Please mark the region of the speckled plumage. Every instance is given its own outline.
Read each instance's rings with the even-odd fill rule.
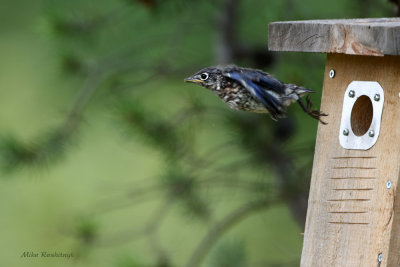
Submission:
[[[185,79],[186,82],[190,82],[198,84],[210,90],[230,106],[231,109],[262,113],[269,113],[274,120],[285,117],[287,107],[294,102],[298,102],[304,111],[311,116],[319,120],[321,116],[327,115],[311,108],[312,102],[307,97],[307,106],[302,102],[301,97],[305,95],[313,92],[312,90],[292,84],[285,84],[271,76],[270,74],[257,70],[232,66],[225,67],[211,67],[203,69],[191,76]]]
[[[239,110],[257,112],[268,112],[262,102],[255,100],[252,95],[242,86],[238,83],[227,79],[223,79],[221,83],[217,83],[214,87],[208,88],[215,94],[230,106],[233,110]]]

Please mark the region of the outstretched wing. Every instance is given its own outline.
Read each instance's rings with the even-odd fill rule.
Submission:
[[[226,68],[223,75],[232,79],[238,82],[251,93],[254,97],[262,102],[265,106],[274,120],[283,116],[285,113],[285,107],[281,100],[281,96],[285,96],[285,86],[283,83],[264,72],[260,71],[234,67]]]

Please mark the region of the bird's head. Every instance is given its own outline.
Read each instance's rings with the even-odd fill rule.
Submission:
[[[220,69],[215,67],[210,67],[202,69],[193,75],[183,80],[187,82],[198,84],[209,89],[215,89],[221,81],[224,78]]]

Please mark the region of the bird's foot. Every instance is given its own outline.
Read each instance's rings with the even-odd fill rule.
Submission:
[[[313,104],[309,95],[308,97],[307,95],[306,100],[307,106],[307,110],[305,110],[307,114],[308,114],[312,117],[318,120],[323,124],[326,125],[327,123],[320,119],[322,118],[320,117],[327,116],[329,115],[324,113],[321,111],[317,110],[313,110],[312,107]]]

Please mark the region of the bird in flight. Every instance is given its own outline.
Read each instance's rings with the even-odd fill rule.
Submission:
[[[306,103],[304,103],[301,97],[314,92],[313,90],[292,84],[286,84],[278,80],[267,73],[259,70],[234,66],[229,66],[225,67],[210,67],[202,69],[193,75],[183,81],[197,84],[210,90],[235,110],[247,111],[261,113],[269,113],[273,121],[285,117],[287,107],[294,102],[298,102],[305,113],[325,124],[320,118],[327,115],[320,111],[312,109],[312,103],[308,95],[306,98]]]

